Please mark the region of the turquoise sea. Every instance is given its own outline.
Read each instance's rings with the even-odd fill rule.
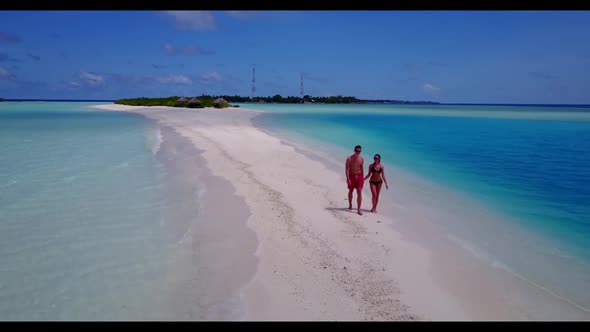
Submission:
[[[473,204],[450,200],[430,187],[422,187],[413,194],[414,201],[427,200],[414,208],[427,210],[435,205],[442,208],[431,215],[432,221],[447,228],[448,237],[492,264],[507,270],[541,288],[590,312],[590,184],[590,107],[572,107],[461,105],[318,105],[244,104],[240,107],[264,111],[254,122],[260,127],[295,139],[302,138],[328,152],[332,147],[336,152],[333,157],[341,158],[351,154],[355,145],[362,145],[367,168],[375,153],[381,154],[383,163],[389,166],[390,191],[385,193],[399,203],[405,200],[395,191],[396,179],[395,167],[421,179],[425,179],[477,204],[481,213],[474,212]]]
[[[190,204],[169,194],[179,189],[170,187],[176,173],[168,170],[159,153],[161,134],[158,127],[144,117],[127,113],[105,112],[85,108],[98,102],[2,102],[0,106],[0,320],[124,320],[185,319],[184,312],[173,305],[173,289],[182,280],[175,271],[177,265],[184,268],[184,278],[194,278],[178,244],[183,234],[176,231],[181,228],[166,210],[193,212],[184,208],[194,208],[194,202],[186,190],[184,196],[191,200]],[[199,298],[189,290],[183,290],[194,302]],[[182,298],[191,310],[198,307],[190,300]]]

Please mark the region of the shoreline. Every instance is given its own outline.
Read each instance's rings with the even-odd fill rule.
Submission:
[[[221,177],[213,175],[210,167],[202,156],[203,151],[199,149],[173,127],[156,123],[158,127],[159,145],[151,150],[156,150],[155,157],[163,166],[167,175],[162,183],[167,203],[162,207],[161,224],[162,235],[170,249],[167,264],[165,301],[168,314],[162,318],[174,320],[226,320],[239,318],[242,314],[242,305],[232,297],[246,281],[252,278],[255,271],[256,259],[253,253],[257,241],[254,233],[246,227],[245,223],[250,213],[243,199],[235,195],[231,183]],[[221,201],[232,209],[219,209],[216,204]]]
[[[504,306],[506,299],[494,294],[494,287],[502,287],[493,276],[478,272],[483,264],[465,259],[465,254],[444,245],[445,252],[450,253],[445,262],[451,261],[464,268],[462,280],[454,280],[458,273],[433,260],[433,253],[417,243],[417,236],[413,236],[406,230],[399,232],[399,221],[413,217],[398,206],[385,213],[383,201],[380,215],[351,215],[340,201],[346,194],[342,186],[342,175],[324,164],[278,138],[254,126],[250,120],[259,112],[246,109],[187,109],[156,107],[151,108],[117,105],[101,105],[92,108],[137,113],[173,127],[196,146],[210,165],[218,165],[211,169],[213,174],[224,178],[233,184],[237,195],[244,199],[252,214],[246,225],[258,236],[257,269],[251,282],[244,286],[241,296],[248,310],[245,320],[493,320],[540,319],[510,310],[520,306]],[[365,207],[370,197],[365,185],[363,192]],[[432,236],[437,232],[432,229],[424,231]],[[486,298],[478,305],[477,297]],[[479,294],[468,294],[471,289]]]

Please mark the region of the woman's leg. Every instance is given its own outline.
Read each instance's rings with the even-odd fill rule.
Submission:
[[[372,183],[370,183],[370,187],[372,195],[372,207],[371,212],[375,212],[376,206],[376,199],[377,195],[376,190],[376,186]]]
[[[377,185],[372,185],[372,191],[374,186],[375,187],[375,191],[373,194],[374,200],[373,198],[374,203],[373,204],[374,208],[373,209],[376,214],[377,210],[377,206],[379,198],[379,196],[383,182],[382,182]]]

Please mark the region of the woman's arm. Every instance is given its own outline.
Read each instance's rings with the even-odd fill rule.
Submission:
[[[384,168],[385,167],[381,166],[382,171],[382,175],[386,188],[387,190],[388,188],[388,186],[385,174]]]
[[[368,172],[367,176],[365,177],[364,178],[365,181],[370,177],[372,172],[371,167],[373,165],[369,165]]]

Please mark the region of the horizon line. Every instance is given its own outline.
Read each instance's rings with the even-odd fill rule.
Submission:
[[[434,103],[440,105],[496,105],[503,106],[501,105],[512,106],[583,106],[590,107],[590,104],[581,104],[559,103],[472,103],[450,102],[417,101],[410,101],[404,100],[405,102],[418,103]],[[57,99],[35,98],[4,98],[3,101],[46,101],[50,102],[54,101],[91,102],[114,102],[120,99],[136,99],[134,98],[104,99]],[[375,101],[380,100],[392,100],[401,101],[403,100],[391,99],[374,99]],[[371,99],[361,99],[363,100],[372,101]],[[154,97],[157,98],[166,98],[164,97]]]

